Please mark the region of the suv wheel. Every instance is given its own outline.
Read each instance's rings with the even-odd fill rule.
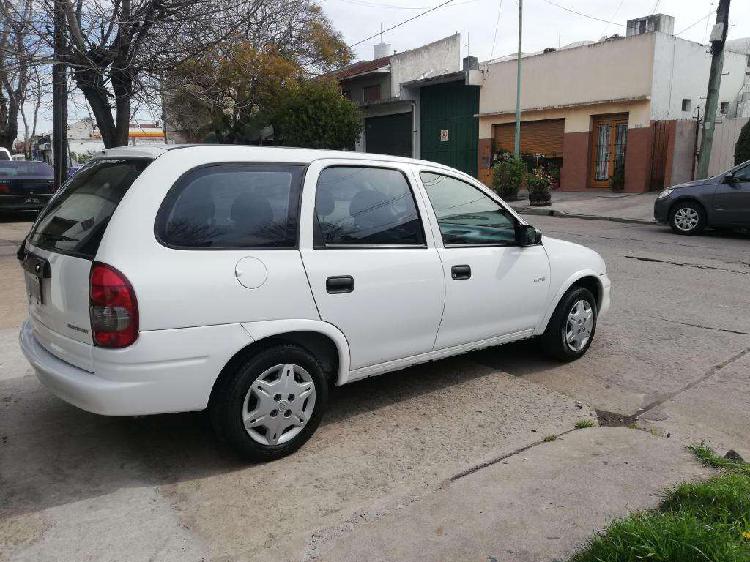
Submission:
[[[212,421],[219,435],[226,439],[241,456],[253,461],[268,461],[277,459],[294,452],[310,438],[319,424],[327,404],[328,392],[328,383],[316,359],[309,353],[295,346],[279,346],[259,352],[220,383],[209,407]]]
[[[563,297],[554,312],[542,337],[542,344],[545,351],[554,358],[564,361],[571,361],[582,357],[588,349],[593,339],[595,333],[597,316],[597,306],[595,298],[587,288],[577,287],[568,291]]]
[[[706,216],[705,211],[700,204],[690,201],[678,203],[671,209],[669,217],[669,223],[673,231],[678,234],[685,235],[691,235],[698,234],[704,230],[706,226]]]

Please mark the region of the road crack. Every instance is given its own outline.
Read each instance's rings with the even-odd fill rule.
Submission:
[[[700,324],[697,324],[670,319],[662,316],[650,315],[646,315],[647,317],[671,323],[673,323],[685,326],[714,331],[739,335],[750,335],[750,333],[738,330],[708,326]]]
[[[680,262],[668,260],[664,260],[643,256],[625,255],[624,257],[628,259],[633,259],[644,262],[666,264],[681,267],[689,267],[704,270],[710,270],[721,271],[746,275],[750,275],[750,271],[744,271],[702,264],[698,264],[687,262]]]

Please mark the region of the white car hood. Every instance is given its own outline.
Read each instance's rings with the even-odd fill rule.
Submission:
[[[595,251],[585,246],[575,243],[545,236],[543,236],[542,243],[549,258],[553,276],[556,269],[562,269],[566,271],[581,270],[591,270],[600,275],[606,274],[606,266],[602,257]]]

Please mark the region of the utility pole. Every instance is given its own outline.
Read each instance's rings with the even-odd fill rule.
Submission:
[[[64,61],[66,41],[65,28],[65,16],[63,0],[54,0],[54,61],[52,70],[53,86],[53,113],[52,118],[53,122],[52,145],[54,176],[54,186],[57,190],[66,179],[67,173],[68,148],[67,141],[67,85],[66,66]]]
[[[516,99],[515,122],[515,135],[514,154],[516,158],[520,157],[521,118],[521,85],[522,31],[522,26],[523,18],[522,14],[523,6],[523,0],[518,0],[519,16],[518,41],[517,68],[517,86]]]
[[[702,131],[701,143],[699,155],[697,175],[698,179],[707,178],[715,125],[724,56],[724,47],[728,29],[730,0],[720,0],[717,10],[716,23],[711,34],[711,52],[712,56]]]

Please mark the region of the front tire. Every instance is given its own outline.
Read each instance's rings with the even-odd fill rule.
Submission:
[[[328,402],[328,384],[324,374],[316,359],[305,350],[290,344],[264,350],[253,356],[220,381],[209,406],[211,418],[217,433],[229,443],[244,459],[263,462],[278,459],[296,451],[311,437],[320,423]]]
[[[596,300],[591,292],[583,287],[574,287],[565,294],[557,306],[542,337],[542,345],[545,352],[552,357],[561,361],[569,362],[577,359],[584,355],[590,346],[595,333],[598,312]]]
[[[699,204],[692,201],[684,201],[674,205],[670,211],[669,218],[669,225],[675,233],[682,235],[693,235],[700,234],[705,228],[707,223],[705,209]]]

